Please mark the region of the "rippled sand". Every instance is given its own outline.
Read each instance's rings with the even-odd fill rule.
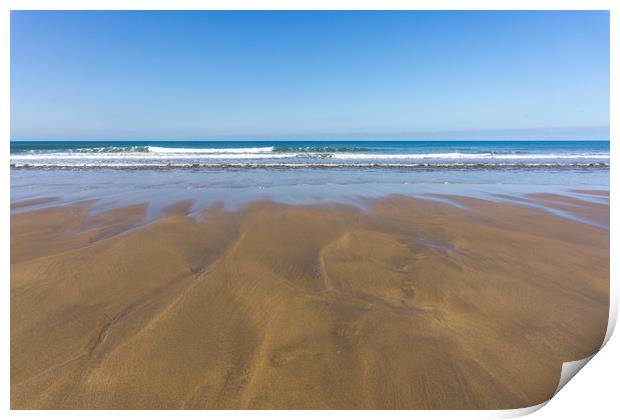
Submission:
[[[202,218],[186,217],[189,201],[169,207],[165,217],[143,225],[147,205],[132,206],[94,215],[89,212],[92,202],[16,213],[11,218],[11,408],[519,408],[550,399],[557,386],[563,362],[583,358],[597,351],[606,331],[609,296],[609,229],[609,205],[543,194],[526,198],[598,223],[594,225],[559,217],[539,208],[450,196],[460,206],[399,196],[371,202],[367,212],[345,206],[293,206],[257,201],[234,213],[217,206],[203,211]]]

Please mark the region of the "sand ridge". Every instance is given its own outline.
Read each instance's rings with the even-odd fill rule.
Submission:
[[[13,214],[11,221],[11,408],[415,408],[519,408],[546,401],[556,389],[562,362],[583,358],[597,351],[605,334],[609,299],[609,230],[558,217],[535,208],[462,197],[450,197],[464,207],[403,196],[373,201],[366,212],[343,205],[293,206],[259,200],[234,213],[217,206],[204,211],[200,220],[187,216],[191,201],[169,207],[164,218],[142,226],[146,206],[131,206],[92,216],[89,202]],[[609,210],[593,206],[589,211],[599,217]]]

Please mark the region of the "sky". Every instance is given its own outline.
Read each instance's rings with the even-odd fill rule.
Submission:
[[[603,11],[397,11],[391,12],[285,11],[11,11],[11,140],[135,140],[378,139],[609,139],[609,12]]]

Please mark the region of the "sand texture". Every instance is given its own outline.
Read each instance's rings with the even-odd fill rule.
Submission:
[[[549,399],[558,384],[562,363],[586,357],[599,349],[606,330],[609,298],[609,229],[562,218],[538,208],[460,197],[445,197],[462,206],[397,196],[371,202],[365,211],[342,205],[295,206],[256,201],[233,213],[221,207],[206,209],[199,218],[185,216],[191,201],[169,207],[162,218],[143,224],[147,205],[131,206],[93,215],[92,201],[16,213],[11,216],[11,406],[15,409],[103,408],[314,409],[492,409],[526,407]],[[545,195],[528,197],[609,224],[609,207]]]

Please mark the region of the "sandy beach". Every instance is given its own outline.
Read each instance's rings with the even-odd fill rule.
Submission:
[[[335,409],[498,409],[531,406],[551,397],[558,384],[562,363],[589,356],[599,349],[606,331],[609,294],[609,229],[561,217],[531,206],[445,195],[454,205],[402,196],[371,201],[366,211],[339,204],[319,206],[286,205],[265,201],[252,202],[234,213],[218,205],[204,210],[199,218],[185,216],[191,201],[168,207],[164,217],[144,224],[146,203],[95,214],[90,211],[93,201],[14,213],[11,220],[11,406],[15,409],[131,408],[290,409],[330,408]],[[600,223],[609,220],[609,206],[551,194],[526,198],[555,206]]]

